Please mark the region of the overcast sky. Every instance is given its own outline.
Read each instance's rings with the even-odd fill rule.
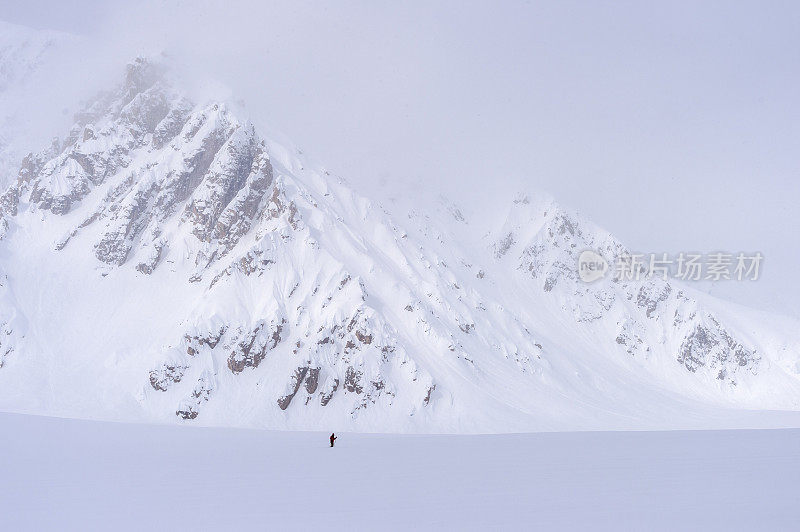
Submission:
[[[374,196],[397,194],[414,186],[415,193],[446,194],[475,207],[488,198],[497,201],[519,189],[544,190],[615,234],[632,249],[643,251],[761,251],[765,256],[761,280],[749,285],[735,283],[714,287],[715,294],[800,316],[797,266],[800,261],[800,218],[795,212],[800,192],[800,2],[502,2],[337,2],[319,3],[165,2],[133,3],[72,0],[56,2],[0,1],[0,19],[23,25],[73,32],[100,44],[99,60],[109,64],[165,49],[190,75],[218,79],[244,101],[256,119],[288,136],[307,153]]]

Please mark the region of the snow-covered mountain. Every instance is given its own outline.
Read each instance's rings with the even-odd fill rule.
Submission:
[[[263,137],[234,105],[217,101],[191,101],[160,66],[141,59],[129,65],[123,84],[87,105],[65,138],[24,159],[17,180],[0,197],[0,409],[85,417],[285,428],[405,431],[483,431],[720,426],[753,423],[748,410],[767,409],[787,412],[770,424],[793,424],[800,405],[800,337],[796,322],[776,320],[714,300],[683,285],[665,280],[581,282],[576,272],[579,252],[594,249],[611,261],[628,251],[611,235],[542,195],[510,197],[505,212],[468,212],[443,199],[437,209],[407,212],[365,198],[340,178],[306,162],[298,152]]]

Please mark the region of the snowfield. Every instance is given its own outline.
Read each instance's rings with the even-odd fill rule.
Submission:
[[[340,433],[335,449],[328,448],[328,433],[267,431],[93,422],[0,413],[3,441],[0,457],[0,513],[6,530],[60,529],[267,530],[484,529],[488,528],[557,529],[771,530],[795,528],[800,500],[800,430],[679,431],[665,432],[589,432],[492,435],[392,435]]]
[[[546,194],[527,190],[501,198],[487,157],[485,185],[473,193],[487,200],[471,209],[423,188],[375,197],[304,155],[298,146],[273,138],[238,99],[199,89],[169,57],[132,59],[117,83],[87,100],[71,119],[64,106],[62,131],[42,131],[24,98],[40,81],[36,72],[73,38],[0,25],[0,530],[530,530],[796,530],[800,507],[800,321],[732,304],[703,291],[702,284],[648,274],[644,267],[586,282],[579,275],[579,258],[586,250],[609,264],[624,265],[640,252]],[[415,173],[400,149],[389,163]],[[339,436],[335,449],[328,446],[330,430]],[[465,187],[458,174],[441,176]]]

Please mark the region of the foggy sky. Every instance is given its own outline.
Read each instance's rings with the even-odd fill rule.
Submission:
[[[480,212],[520,190],[544,190],[613,233],[631,248],[643,252],[718,251],[760,251],[765,255],[761,281],[717,285],[714,294],[800,317],[797,265],[800,260],[800,218],[794,213],[800,193],[800,2],[670,2],[668,6],[645,2],[506,2],[502,3],[428,2],[289,2],[273,4],[233,2],[74,2],[0,2],[0,19],[19,24],[76,33],[93,44],[69,70],[89,86],[138,53],[165,51],[190,78],[218,80],[246,104],[256,122],[284,134],[314,159],[349,179],[366,195],[376,197],[446,194]]]

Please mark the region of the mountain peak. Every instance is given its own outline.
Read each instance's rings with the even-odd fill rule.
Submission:
[[[43,406],[48,413],[273,427],[316,428],[320,422],[369,430],[473,431],[682,426],[685,407],[701,417],[722,407],[794,408],[800,384],[789,366],[770,360],[770,341],[754,338],[719,315],[688,287],[661,280],[584,282],[578,278],[577,255],[589,248],[610,261],[628,252],[616,238],[540,193],[511,197],[497,222],[485,213],[469,214],[445,198],[437,211],[393,214],[358,194],[341,179],[309,167],[296,152],[262,136],[255,126],[222,101],[192,101],[172,83],[160,63],[138,58],[129,65],[122,83],[88,103],[65,139],[25,158],[15,183],[0,198],[0,253],[5,257],[0,324],[8,332],[0,345],[0,400],[12,400],[16,385],[40,386],[61,399]]]

